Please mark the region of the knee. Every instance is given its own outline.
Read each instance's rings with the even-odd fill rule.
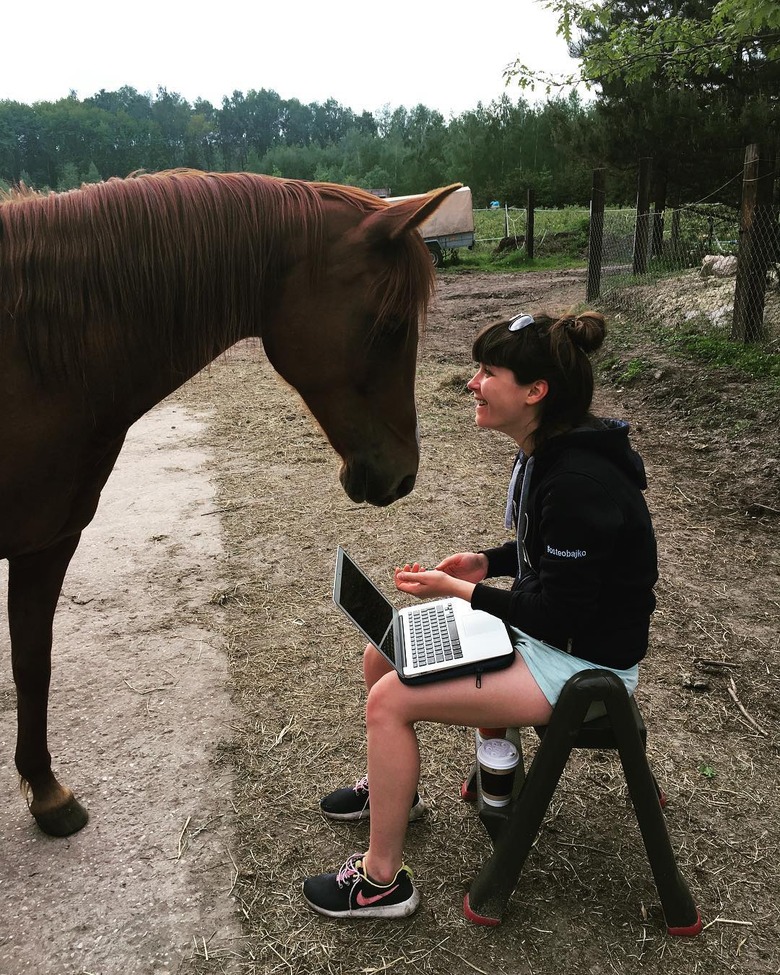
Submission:
[[[388,728],[404,723],[403,711],[399,697],[398,691],[401,685],[395,673],[391,673],[378,680],[370,689],[366,703],[366,724],[368,729]]]
[[[51,669],[48,660],[38,661],[31,655],[13,654],[12,659],[13,676],[18,693],[30,697],[47,697],[50,685]]]

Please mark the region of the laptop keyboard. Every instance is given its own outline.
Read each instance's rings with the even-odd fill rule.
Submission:
[[[422,606],[409,615],[410,635],[410,657],[413,668],[417,668],[435,663],[461,659],[463,655],[455,621],[454,612],[450,603],[442,605]]]

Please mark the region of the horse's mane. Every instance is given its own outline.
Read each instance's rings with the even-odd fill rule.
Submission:
[[[323,199],[341,200],[366,213],[388,204],[357,188],[273,178],[246,173],[210,173],[176,170],[90,184],[63,193],[37,194],[23,186],[0,195],[0,328],[14,327],[34,362],[53,361],[66,370],[89,350],[96,353],[124,335],[152,334],[165,340],[183,368],[218,354],[219,347],[258,332],[269,293],[291,260],[307,255],[315,278],[321,271],[324,254]],[[420,260],[419,234],[406,235],[378,288],[383,296],[380,318],[390,325],[403,309],[407,321],[424,315],[433,285],[427,260]],[[181,359],[184,330],[190,355]]]

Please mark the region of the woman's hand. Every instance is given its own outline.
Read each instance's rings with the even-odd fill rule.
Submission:
[[[488,559],[483,553],[457,553],[446,558],[435,568],[453,577],[475,584],[481,582],[486,578],[488,569]]]
[[[395,585],[398,590],[421,599],[431,599],[454,596],[470,601],[474,586],[467,581],[458,580],[448,573],[437,569],[425,571],[417,562],[412,565],[407,565],[402,569],[396,568],[394,574]]]

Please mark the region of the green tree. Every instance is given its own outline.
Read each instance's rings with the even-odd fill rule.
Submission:
[[[61,191],[68,190],[76,188],[81,185],[81,179],[77,168],[73,162],[67,162],[61,168],[61,173],[57,183],[56,190]]]
[[[18,102],[5,100],[0,102],[0,174],[9,183],[18,183],[22,178],[22,173],[27,167],[28,154],[37,136],[38,124],[33,107]]]
[[[492,144],[490,128],[490,113],[485,106],[479,103],[476,109],[465,112],[449,122],[446,155],[447,172],[452,180],[471,186],[475,207],[486,207],[494,194],[494,172],[493,159],[495,148]]]
[[[256,157],[250,157],[249,170],[260,173],[295,179],[314,180],[318,167],[323,163],[324,151],[317,146],[278,145],[271,148],[262,158]]]
[[[544,85],[550,88],[582,82],[589,83],[618,79],[630,84],[662,78],[665,84],[686,87],[711,77],[714,69],[725,79],[756,71],[773,75],[780,59],[780,5],[774,0],[722,0],[698,3],[694,0],[675,0],[666,4],[636,4],[633,13],[626,13],[629,6],[617,0],[544,0],[543,5],[555,13],[559,21],[558,32],[581,59],[579,68],[564,76],[534,72],[518,60],[507,69],[507,77],[516,79],[523,88]],[[594,41],[581,49],[578,43],[581,34]]]
[[[197,166],[197,161],[191,156],[191,145],[188,140],[188,133],[192,110],[187,101],[179,94],[160,86],[152,103],[152,123],[150,130],[152,137],[150,148],[151,156],[147,165],[154,169],[161,169],[185,166]]]
[[[124,114],[137,121],[151,121],[153,117],[152,101],[150,95],[139,93],[134,87],[124,86],[113,92],[102,89],[94,95],[84,100],[84,104],[98,108],[112,115]]]
[[[314,106],[302,104],[298,99],[282,100],[279,115],[279,128],[282,142],[288,146],[306,146],[311,142],[314,113]]]
[[[219,127],[217,111],[211,103],[205,100],[197,99],[187,125],[186,135],[187,157],[192,160],[189,164],[195,168],[211,171],[223,169],[223,164],[219,141]]]
[[[311,139],[322,147],[338,143],[350,130],[356,127],[356,122],[354,114],[351,110],[342,106],[332,98],[327,100],[322,104],[316,104],[312,105],[313,115],[311,129]]]
[[[559,32],[569,41],[572,54],[581,58],[579,72],[557,81],[585,80],[597,89],[594,117],[581,141],[585,158],[610,167],[608,194],[627,200],[634,196],[637,158],[648,155],[653,161],[655,203],[662,210],[669,194],[673,202],[717,198],[733,204],[738,199],[739,185],[734,179],[741,169],[744,144],[762,139],[776,142],[780,131],[780,31],[780,4],[746,0],[743,12],[724,0],[602,0],[590,4],[553,0],[547,4],[560,18]],[[549,77],[533,78],[526,68],[516,64],[512,70],[521,85],[552,82]]]
[[[358,185],[366,189],[392,189],[390,174],[380,166],[376,166],[364,174],[359,181]]]

